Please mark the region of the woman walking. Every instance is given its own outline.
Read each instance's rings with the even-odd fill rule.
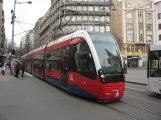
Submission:
[[[1,69],[2,74],[5,75],[5,64]]]

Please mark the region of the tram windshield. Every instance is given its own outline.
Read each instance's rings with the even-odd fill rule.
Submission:
[[[122,65],[121,58],[119,51],[119,49],[115,40],[112,36],[104,34],[90,34],[92,33],[89,34],[92,40],[94,45],[99,58],[100,64],[102,69],[105,75],[106,74],[117,74],[122,73],[123,69]]]

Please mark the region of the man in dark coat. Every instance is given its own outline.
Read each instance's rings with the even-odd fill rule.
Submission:
[[[17,62],[16,69],[16,76],[18,79],[18,75],[20,70],[20,66],[19,62]]]
[[[21,65],[22,74],[22,78],[24,76],[25,66],[23,62]]]

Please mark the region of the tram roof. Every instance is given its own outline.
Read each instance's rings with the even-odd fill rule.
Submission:
[[[69,40],[74,37],[81,37],[85,38],[87,34],[90,34],[88,33],[93,34],[107,35],[112,35],[110,33],[106,33],[94,32],[83,30],[78,30],[72,33],[62,37],[58,39],[51,42],[47,45],[48,47],[58,43],[65,42],[63,41]]]
[[[33,53],[41,50],[45,49],[45,46],[47,45],[45,45],[40,47],[36,49],[35,49],[32,51]]]
[[[161,50],[161,44],[157,44],[153,45],[150,45],[150,51],[154,51]]]

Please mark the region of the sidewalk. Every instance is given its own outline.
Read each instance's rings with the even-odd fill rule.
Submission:
[[[12,75],[10,75],[10,71],[9,68],[6,68],[6,70],[5,75],[0,74],[0,82],[9,81],[15,79],[17,79]]]
[[[132,83],[136,84],[147,85],[147,73],[146,69],[140,68],[128,68],[127,70],[127,74],[125,75],[126,77],[126,82]]]

